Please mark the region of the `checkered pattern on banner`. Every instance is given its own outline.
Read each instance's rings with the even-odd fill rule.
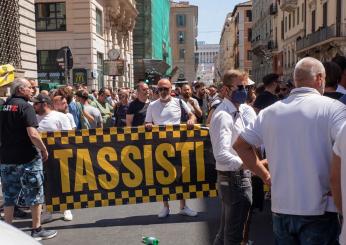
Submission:
[[[100,193],[98,192],[86,194],[78,194],[59,197],[53,197],[51,205],[46,205],[47,211],[62,211],[68,209],[73,209],[88,208],[120,205],[141,203],[156,202],[196,198],[211,197],[216,197],[217,195],[215,184],[198,184],[194,185],[190,185],[158,188],[148,188],[148,190],[142,190],[140,189],[127,191],[123,191],[119,193],[111,192]]]
[[[131,141],[146,140],[158,139],[175,138],[182,138],[180,137],[192,138],[196,136],[200,136],[205,137],[209,135],[209,132],[207,128],[204,128],[199,125],[194,125],[193,129],[187,129],[187,125],[184,124],[180,125],[154,126],[151,131],[146,131],[144,126],[135,127],[113,128],[108,128],[104,129],[100,128],[96,129],[84,129],[80,131],[51,132],[41,134],[43,140],[49,145],[60,144],[64,145],[73,144],[98,143],[105,143],[113,141],[124,142],[131,140]]]

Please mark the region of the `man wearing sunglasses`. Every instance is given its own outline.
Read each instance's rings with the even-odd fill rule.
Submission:
[[[193,114],[190,109],[184,101],[180,99],[171,97],[172,83],[167,79],[161,79],[158,83],[158,89],[160,97],[159,99],[155,101],[150,103],[147,112],[145,120],[145,125],[147,129],[151,130],[153,124],[158,125],[181,124],[181,119],[182,112],[184,109],[188,116],[187,124],[189,128],[196,122],[196,118]],[[189,208],[186,204],[185,200],[180,200],[180,210],[179,214],[189,216],[195,216],[198,214]],[[159,218],[164,218],[168,216],[170,212],[169,206],[168,202],[164,202],[164,207],[158,215]]]
[[[236,152],[232,147],[232,145],[245,127],[254,121],[256,117],[256,113],[250,106],[246,104],[247,94],[243,75],[240,71],[234,70],[228,70],[223,77],[223,85],[225,95],[223,101],[215,110],[212,116],[210,124],[210,135],[214,156],[216,161],[217,179],[219,194],[222,201],[221,221],[219,230],[214,241],[214,245],[233,244],[242,244],[244,228],[252,202],[251,172],[243,169],[243,163]]]

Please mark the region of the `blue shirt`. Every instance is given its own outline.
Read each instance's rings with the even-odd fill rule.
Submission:
[[[77,127],[77,129],[81,129],[81,125],[80,121],[81,111],[79,107],[78,107],[76,102],[74,101],[72,101],[68,106],[69,111],[73,116],[75,123]]]

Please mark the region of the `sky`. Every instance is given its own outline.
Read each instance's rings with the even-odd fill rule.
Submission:
[[[246,0],[186,0],[192,5],[196,5],[199,7],[198,12],[198,38],[197,36],[198,41],[204,41],[209,44],[218,44],[219,42],[221,33],[225,19],[228,13],[233,11],[234,6],[239,3]],[[180,0],[176,0],[177,3]]]

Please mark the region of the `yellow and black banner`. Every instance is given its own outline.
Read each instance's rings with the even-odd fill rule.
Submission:
[[[44,164],[45,180],[45,192],[47,211],[62,211],[68,209],[89,208],[107,206],[196,198],[213,197],[217,195],[215,186],[216,180],[215,161],[213,157],[208,128],[196,124],[193,129],[187,129],[187,125],[169,125],[167,126],[153,126],[152,131],[147,131],[143,126],[135,127],[96,129],[74,131],[42,133],[42,137],[48,149],[50,159]]]

